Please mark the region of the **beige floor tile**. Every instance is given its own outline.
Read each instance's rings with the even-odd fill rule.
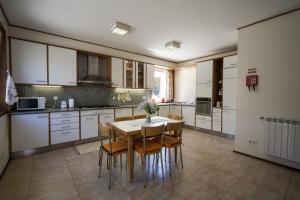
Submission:
[[[296,184],[293,182],[291,183],[290,183],[286,196],[286,198],[284,199],[289,200],[300,200],[300,186]]]
[[[300,186],[300,171],[296,170],[293,172],[293,174],[291,180],[293,183]]]
[[[23,178],[25,177],[21,178],[15,179],[17,178],[3,180],[3,178],[0,182],[0,200],[23,200],[28,199],[29,191],[29,187],[30,179],[28,178]]]

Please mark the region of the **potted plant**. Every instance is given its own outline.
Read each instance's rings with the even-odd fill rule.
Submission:
[[[147,112],[147,117],[146,121],[147,123],[151,123],[151,115],[156,113],[159,109],[159,106],[155,103],[151,103],[147,101],[143,101],[145,102],[141,102],[138,107],[139,110],[145,110],[146,114]]]

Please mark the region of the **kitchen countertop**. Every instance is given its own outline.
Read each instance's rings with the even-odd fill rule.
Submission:
[[[76,111],[93,110],[110,109],[127,108],[131,108],[138,107],[138,105],[125,105],[119,106],[115,105],[117,106],[110,106],[104,107],[106,106],[100,107],[91,107],[81,108],[77,107],[73,108],[67,108],[63,109],[59,108],[47,108],[43,110],[22,111],[13,110],[8,112],[11,115],[30,114],[46,113],[55,112],[61,112]],[[195,106],[195,104],[185,103],[178,103],[174,102],[176,103],[160,103],[157,105],[162,106],[174,105],[191,106]],[[0,116],[2,116],[2,112],[0,112]],[[5,111],[3,114],[6,113]]]

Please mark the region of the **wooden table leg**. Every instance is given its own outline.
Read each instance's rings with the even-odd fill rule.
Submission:
[[[134,157],[133,153],[134,155],[133,148],[133,136],[128,136],[128,156],[127,154],[128,158],[127,160],[128,168],[128,178],[130,183],[134,182],[133,181],[134,167],[134,160],[133,155]]]

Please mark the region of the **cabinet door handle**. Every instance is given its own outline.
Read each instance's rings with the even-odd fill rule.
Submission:
[[[64,133],[60,133],[63,134],[70,134],[72,132],[62,132]]]
[[[69,116],[71,114],[69,113],[62,113],[61,115],[65,116]]]
[[[67,83],[76,84],[76,82],[75,82],[69,82]]]
[[[63,129],[68,128],[72,128],[69,126],[66,126],[62,127]]]
[[[62,122],[70,122],[70,120],[62,120]]]
[[[85,119],[89,120],[93,120],[95,118],[93,117],[89,117]]]
[[[38,118],[48,118],[48,116],[38,116]]]
[[[44,83],[48,81],[42,80],[37,80],[38,83]]]

